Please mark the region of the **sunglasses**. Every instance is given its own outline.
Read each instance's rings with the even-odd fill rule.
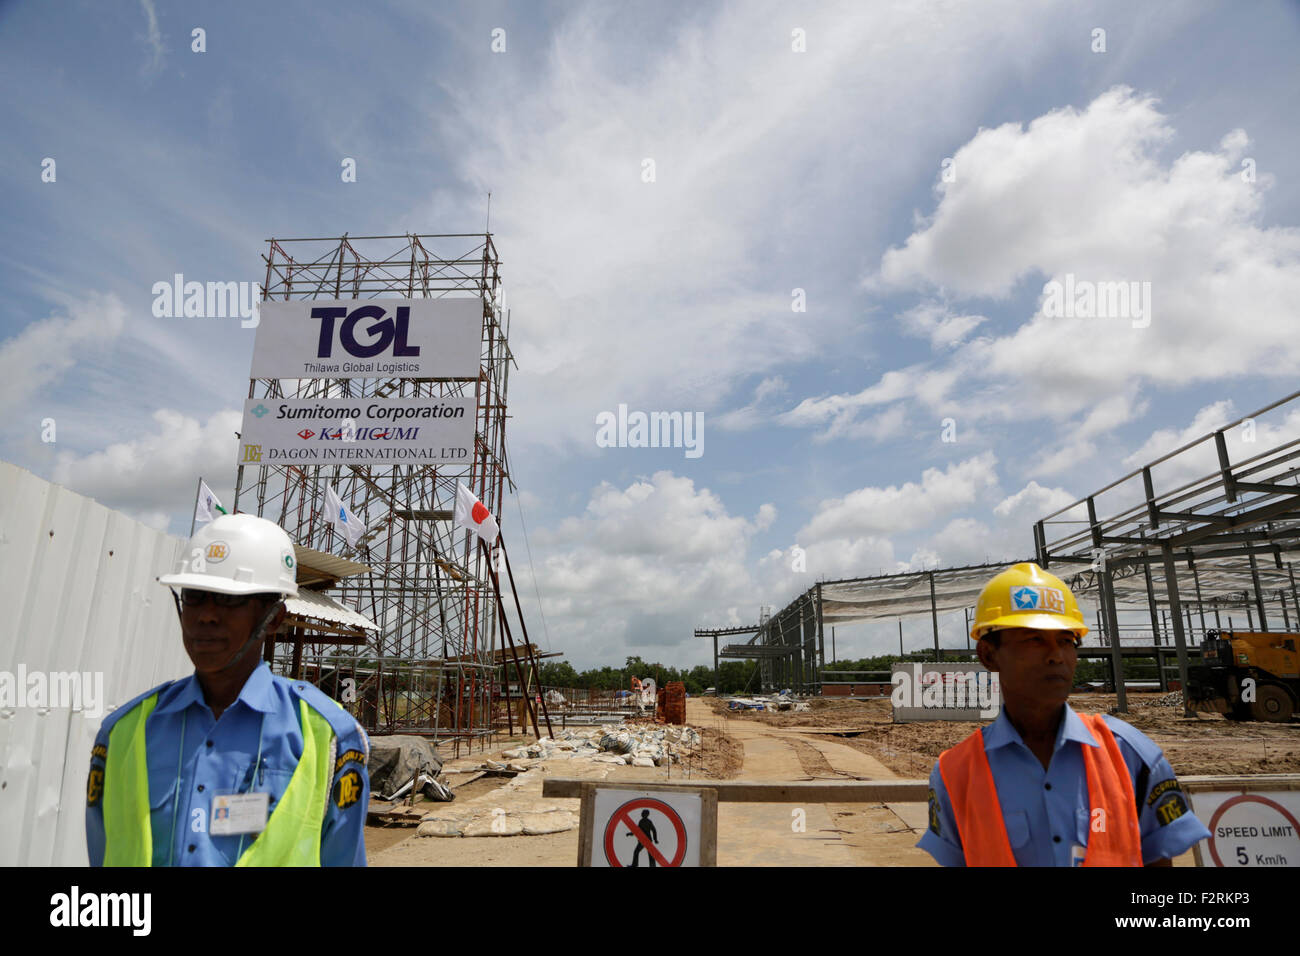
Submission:
[[[185,606],[196,607],[203,605],[210,598],[216,606],[230,608],[244,606],[252,597],[264,601],[277,595],[257,594],[229,594],[189,588],[181,590],[181,601]]]

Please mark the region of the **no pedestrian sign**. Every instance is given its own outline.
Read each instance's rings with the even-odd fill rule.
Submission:
[[[603,867],[690,867],[713,864],[716,821],[716,796],[693,790],[654,790],[644,787],[597,785],[584,799],[582,828],[583,865]]]

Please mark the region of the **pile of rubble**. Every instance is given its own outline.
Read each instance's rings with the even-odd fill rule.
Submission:
[[[613,727],[564,730],[558,737],[544,737],[536,742],[501,752],[507,763],[486,760],[480,769],[522,772],[542,762],[560,759],[586,758],[598,762],[646,767],[663,766],[696,752],[701,746],[700,734],[691,727],[663,726],[631,726],[620,724]]]
[[[810,704],[806,701],[797,700],[789,690],[784,690],[778,694],[747,697],[730,697],[727,701],[729,710],[790,711],[810,711]]]

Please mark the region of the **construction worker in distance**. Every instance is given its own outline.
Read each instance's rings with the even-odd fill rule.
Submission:
[[[996,575],[979,595],[971,634],[982,666],[999,674],[1002,704],[998,718],[941,755],[929,779],[929,828],[917,845],[945,866],[1170,866],[1172,859],[1211,834],[1191,812],[1172,769],[1159,747],[1135,727],[1108,715],[1079,714],[1067,704],[1077,662],[1077,645],[1088,631],[1074,596],[1061,580],[1032,563],[1020,563]]]
[[[87,792],[86,830],[90,863],[95,866],[365,866],[364,829],[369,794],[367,737],[354,718],[313,685],[273,675],[260,654],[264,637],[278,630],[286,614],[284,599],[297,596],[295,548],[286,532],[270,521],[249,514],[222,515],[195,532],[177,571],[159,580],[173,590],[185,648],[196,670],[190,677],[161,684],[106,716],[94,743]]]

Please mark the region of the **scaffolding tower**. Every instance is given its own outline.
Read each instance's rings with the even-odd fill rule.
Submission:
[[[312,634],[290,662],[280,659],[271,665],[282,672],[304,669],[328,690],[346,686],[354,714],[371,732],[419,734],[461,743],[486,745],[497,712],[509,706],[498,698],[497,614],[486,560],[466,532],[453,526],[457,482],[462,482],[499,518],[508,474],[505,445],[508,374],[512,360],[498,254],[491,233],[268,240],[262,301],[279,300],[470,297],[483,302],[480,364],[477,378],[250,379],[248,398],[475,398],[475,439],[471,461],[454,465],[238,465],[234,506],[278,522],[298,544],[365,564],[368,572],[332,582],[342,602],[374,620],[379,631],[360,644],[328,643],[331,634]],[[346,507],[367,522],[367,531],[353,550],[324,513],[325,485],[333,485]]]

